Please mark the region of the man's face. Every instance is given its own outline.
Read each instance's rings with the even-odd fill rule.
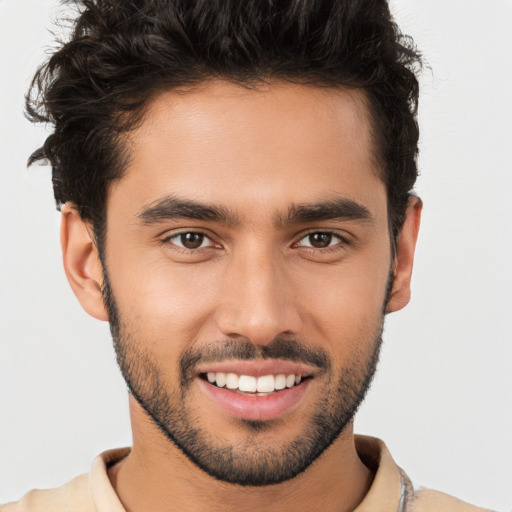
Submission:
[[[332,443],[349,424],[370,383],[377,360],[391,264],[385,184],[378,177],[364,102],[361,94],[278,83],[254,92],[225,82],[212,82],[192,92],[163,94],[154,100],[141,127],[131,134],[127,143],[131,158],[125,175],[111,186],[108,197],[105,266],[105,289],[119,363],[133,395],[162,432],[196,464],[218,479],[241,484],[260,485],[281,482],[301,472]]]

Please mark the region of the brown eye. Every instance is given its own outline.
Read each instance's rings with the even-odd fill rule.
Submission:
[[[335,233],[330,232],[326,231],[321,231],[317,232],[313,232],[305,236],[301,239],[297,245],[301,247],[306,247],[316,249],[323,249],[338,246],[339,244],[340,248],[348,243],[346,241],[342,236]]]
[[[188,233],[184,233],[179,235],[180,241],[182,246],[188,249],[196,249],[201,247],[204,241],[205,237],[203,234],[190,232]]]
[[[171,242],[172,244],[187,250],[194,250],[203,248],[213,246],[211,239],[206,235],[200,232],[183,232],[171,236],[164,240],[164,242]]]
[[[313,233],[308,236],[308,240],[311,246],[315,248],[323,248],[327,247],[331,244],[332,240],[332,234],[328,233],[323,233]]]

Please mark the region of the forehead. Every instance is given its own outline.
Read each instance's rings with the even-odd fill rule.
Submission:
[[[139,128],[130,134],[128,142],[130,160],[124,176],[112,187],[113,195],[119,189],[131,206],[149,204],[166,194],[181,196],[208,203],[222,203],[251,215],[268,211],[274,214],[292,204],[325,200],[327,196],[346,196],[364,203],[385,197],[385,190],[376,170],[368,111],[363,92],[280,83],[271,84],[252,89],[222,81],[212,81],[192,90],[163,92],[152,101]]]

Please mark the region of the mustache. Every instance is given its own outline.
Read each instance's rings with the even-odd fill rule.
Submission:
[[[332,365],[328,355],[322,348],[306,346],[303,342],[277,337],[266,345],[256,345],[247,340],[238,340],[230,339],[209,344],[202,347],[190,347],[184,351],[179,360],[180,381],[183,388],[187,387],[195,377],[195,369],[198,364],[218,362],[229,360],[241,360],[272,359],[299,362],[314,366],[323,371],[329,371]]]

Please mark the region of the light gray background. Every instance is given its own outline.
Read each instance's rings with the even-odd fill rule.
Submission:
[[[511,124],[512,104],[512,0],[393,0],[391,6],[402,29],[414,37],[434,71],[424,71],[421,107],[421,177],[416,189],[426,202],[413,283],[413,300],[407,309],[388,318],[382,362],[374,386],[356,421],[357,431],[384,438],[398,463],[404,467],[416,483],[450,492],[468,501],[504,511],[512,510],[512,268],[512,210],[509,193],[512,188]],[[115,366],[108,328],[83,313],[69,288],[61,268],[58,239],[58,215],[54,209],[48,168],[24,169],[27,157],[45,138],[44,128],[32,128],[22,115],[23,93],[51,38],[48,32],[57,0],[0,0],[0,460],[0,502],[16,499],[30,488],[56,486],[89,469],[92,459],[99,451],[131,443],[125,388]]]

